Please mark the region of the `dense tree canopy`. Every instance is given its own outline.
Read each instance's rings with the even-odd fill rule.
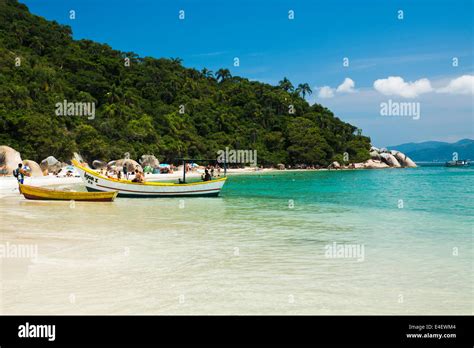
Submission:
[[[257,149],[259,164],[316,164],[325,165],[348,152],[351,161],[359,161],[367,159],[371,139],[356,133],[357,128],[334,117],[332,112],[318,104],[310,106],[303,98],[312,92],[308,84],[300,84],[297,89],[284,77],[277,87],[231,75],[228,69],[223,68],[214,72],[183,67],[179,58],[166,59],[142,58],[131,52],[122,52],[89,40],[73,40],[70,27],[30,14],[27,7],[14,0],[0,0],[0,145],[9,145],[20,151],[24,158],[40,160],[52,154],[62,160],[69,160],[73,151],[78,151],[89,161],[96,159],[107,160],[119,158],[128,151],[134,159],[143,154],[155,154],[160,160],[171,161],[177,157],[216,157],[216,151],[227,147],[235,149]],[[95,103],[95,119],[77,116],[57,116],[55,104],[65,101]]]

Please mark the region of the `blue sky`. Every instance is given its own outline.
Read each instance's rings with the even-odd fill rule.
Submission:
[[[133,1],[113,0],[23,0],[32,13],[72,26],[75,39],[85,38],[104,43],[124,51],[133,51],[142,56],[183,58],[185,66],[199,68],[206,67],[214,71],[222,67],[229,68],[233,74],[269,83],[275,84],[285,76],[295,84],[307,82],[314,91],[307,101],[320,103],[330,108],[340,118],[361,128],[372,138],[374,145],[383,146],[413,141],[438,140],[454,141],[467,137],[474,138],[471,78],[455,79],[473,75],[473,2],[469,0],[449,1],[429,0],[361,0],[357,1],[279,0],[140,0]],[[418,120],[408,117],[381,117],[379,104],[388,100],[420,103],[421,116]],[[430,88],[423,90],[409,84],[421,79],[429,79]],[[336,90],[347,77],[353,81],[355,88]],[[403,78],[403,83],[393,85],[395,80],[385,80],[390,76]],[[69,19],[69,10],[76,10],[76,20]],[[180,10],[185,10],[185,20],[180,20],[178,16]],[[373,87],[375,80],[382,80],[379,90]],[[349,58],[349,67],[343,67],[343,57]],[[235,56],[240,59],[240,67],[233,66]],[[458,67],[452,64],[453,56],[458,58]],[[290,20],[287,13],[294,10],[294,19]],[[404,88],[414,91],[407,98]],[[403,19],[398,18],[398,10],[403,10]]]

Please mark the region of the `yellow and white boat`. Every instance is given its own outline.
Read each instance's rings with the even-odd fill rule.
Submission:
[[[19,189],[21,194],[23,194],[26,199],[35,200],[66,200],[98,202],[109,202],[114,200],[117,195],[117,191],[105,192],[78,192],[57,190],[21,184],[19,184]]]
[[[159,197],[213,197],[218,196],[226,181],[227,177],[207,181],[187,183],[151,182],[147,182],[139,183],[128,180],[121,180],[104,176],[88,168],[82,166],[76,161],[72,161],[79,173],[88,191],[95,192],[105,192],[118,191],[118,197],[142,198]]]

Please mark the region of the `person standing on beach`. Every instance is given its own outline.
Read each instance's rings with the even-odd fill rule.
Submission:
[[[19,184],[23,184],[24,180],[24,170],[21,168],[23,167],[22,163],[19,163],[18,166],[13,172],[14,177],[16,177],[18,181]]]
[[[124,179],[125,177],[128,181],[128,172],[126,163],[124,161],[123,166]]]

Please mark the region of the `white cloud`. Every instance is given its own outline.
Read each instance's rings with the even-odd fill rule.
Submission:
[[[334,97],[334,89],[328,86],[324,86],[324,87],[319,88],[319,92],[318,96],[321,98],[330,98]]]
[[[398,76],[391,76],[385,79],[379,79],[375,81],[373,85],[376,90],[381,93],[387,95],[396,95],[407,98],[413,98],[425,93],[433,91],[433,89],[429,80],[425,78],[417,80],[413,82],[405,82],[404,79]]]
[[[356,91],[354,88],[355,87],[355,83],[352,79],[348,78],[345,78],[343,82],[336,88],[333,88],[329,86],[325,86],[321,87],[320,88],[316,87],[319,91],[318,96],[321,98],[333,98],[335,95],[335,93],[352,93]]]
[[[447,86],[444,87],[437,90],[438,93],[461,94],[474,94],[474,75],[464,75],[450,81]]]
[[[355,88],[355,83],[352,79],[348,78],[345,78],[342,84],[341,84],[337,87],[336,92],[341,93],[351,93],[355,92],[354,86]]]

